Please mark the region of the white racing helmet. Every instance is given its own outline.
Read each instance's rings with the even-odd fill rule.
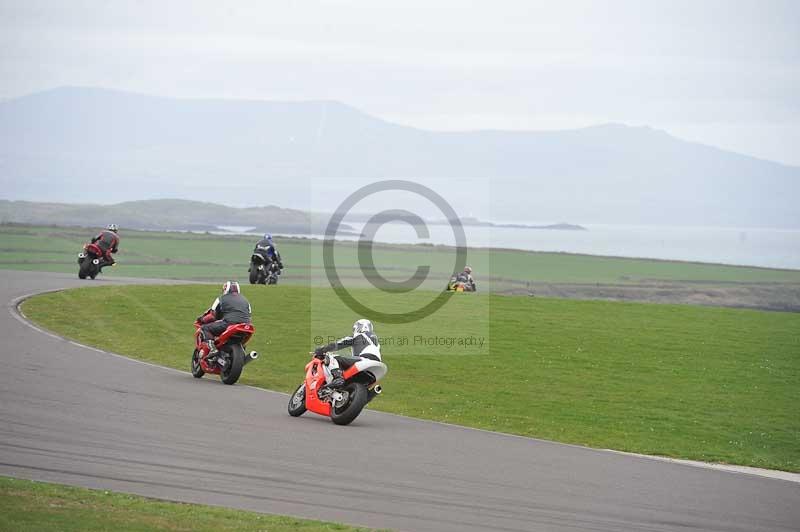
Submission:
[[[239,283],[236,281],[228,281],[223,285],[222,294],[226,295],[230,293],[237,294],[241,293]]]
[[[368,334],[372,334],[374,329],[371,321],[367,319],[359,319],[354,323],[353,328],[353,335],[362,334],[360,333]]]

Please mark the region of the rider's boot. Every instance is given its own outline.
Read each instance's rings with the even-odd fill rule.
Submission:
[[[342,370],[338,368],[331,370],[331,374],[333,378],[331,382],[326,386],[329,388],[338,388],[344,385],[345,381],[342,374]]]
[[[202,342],[199,347],[199,359],[206,359],[208,355],[208,347],[206,343]]]
[[[201,335],[200,350],[201,358],[206,359],[212,355],[217,351],[214,340],[212,339],[207,339],[205,332],[201,330]]]

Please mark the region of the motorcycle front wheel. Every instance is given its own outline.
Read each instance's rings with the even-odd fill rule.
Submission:
[[[199,358],[200,356],[200,351],[197,349],[195,349],[192,356],[191,361],[191,373],[194,378],[202,378],[205,373],[200,364]]]
[[[290,398],[288,405],[288,412],[290,416],[295,417],[301,416],[302,414],[306,412],[305,397],[305,383],[302,383],[292,395]]]

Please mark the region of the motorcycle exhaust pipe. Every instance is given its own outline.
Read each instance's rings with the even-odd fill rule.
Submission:
[[[259,355],[256,351],[251,351],[250,353],[245,356],[244,361],[245,365],[248,363],[257,359]]]
[[[376,385],[375,387],[374,385],[373,391],[374,391],[376,395],[378,395],[382,393],[382,388],[380,385]]]

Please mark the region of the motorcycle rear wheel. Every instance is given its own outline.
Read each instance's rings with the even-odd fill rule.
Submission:
[[[226,365],[220,375],[221,379],[224,384],[231,385],[236,383],[241,375],[244,364],[244,358],[245,356],[244,349],[241,344],[235,344],[229,347],[231,355]]]
[[[97,275],[94,271],[94,265],[90,257],[87,257],[81,262],[78,275],[80,279],[84,279],[91,276],[93,278]]]
[[[306,412],[305,395],[305,382],[300,385],[290,398],[288,405],[288,414],[293,417],[298,417]]]
[[[252,260],[250,264],[249,276],[249,280],[250,284],[256,284],[258,281],[258,275],[259,271],[257,266]]]
[[[352,382],[343,386],[342,391],[348,392],[348,396],[342,405],[332,404],[330,417],[335,424],[340,425],[349,425],[361,412],[368,401],[368,391],[365,385],[360,383]]]

